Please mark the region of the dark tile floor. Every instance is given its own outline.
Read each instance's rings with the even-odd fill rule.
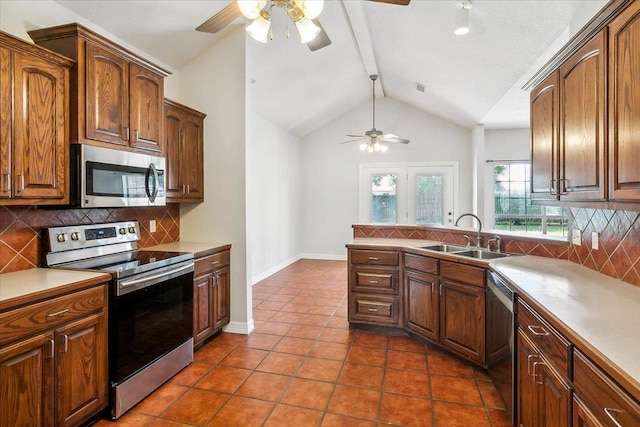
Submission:
[[[346,262],[302,260],[253,286],[253,314],[256,330],[248,336],[221,333],[195,352],[194,362],[115,423],[101,421],[97,425],[148,426],[375,426],[383,425],[406,426],[429,426],[500,427],[509,425],[501,400],[487,375],[433,348],[402,335],[374,333],[349,329],[347,321],[346,281]]]

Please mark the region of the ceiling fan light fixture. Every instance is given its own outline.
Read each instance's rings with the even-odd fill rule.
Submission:
[[[257,18],[260,14],[261,10],[266,6],[268,0],[237,0],[237,4],[239,9],[243,16],[247,18],[252,20]]]
[[[455,18],[455,22],[454,31],[455,35],[464,35],[470,32],[469,20],[469,11],[472,7],[472,4],[470,0],[466,0],[462,2],[461,8],[456,11]]]
[[[267,12],[261,12],[247,28],[246,26],[246,30],[249,35],[257,41],[263,43],[267,43],[271,22],[270,14]]]
[[[295,22],[295,24],[300,36],[301,42],[305,44],[313,40],[321,32],[320,28],[313,23],[309,18],[305,17]]]
[[[322,11],[324,4],[324,0],[294,0],[295,5],[303,12],[304,16],[310,19],[314,19],[318,17]]]

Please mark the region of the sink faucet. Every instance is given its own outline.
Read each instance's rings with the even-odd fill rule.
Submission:
[[[495,235],[494,238],[488,240],[487,243],[487,248],[490,252],[491,248],[491,243],[495,243],[496,247],[496,252],[499,253],[501,252],[501,240],[500,236]]]
[[[474,214],[470,213],[464,213],[457,218],[454,225],[457,226],[460,219],[466,216],[470,216],[476,219],[478,223],[478,230],[477,235],[476,246],[477,248],[481,248],[481,237],[482,223],[479,217]]]

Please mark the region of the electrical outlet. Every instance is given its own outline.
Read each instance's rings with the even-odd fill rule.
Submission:
[[[578,229],[573,229],[571,234],[572,238],[572,244],[578,246],[582,245],[581,244],[581,231]]]
[[[592,232],[592,249],[594,250],[598,250],[599,248],[599,233],[597,232]]]
[[[155,233],[156,231],[156,220],[150,220],[149,223],[149,229],[150,233]]]

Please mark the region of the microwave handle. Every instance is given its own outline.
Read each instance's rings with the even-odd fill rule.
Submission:
[[[150,201],[152,203],[154,202],[156,197],[159,190],[159,177],[157,169],[153,163],[149,163],[149,168],[146,175],[146,191]],[[149,172],[153,173],[154,179],[154,190],[152,194],[150,193],[149,184]]]

